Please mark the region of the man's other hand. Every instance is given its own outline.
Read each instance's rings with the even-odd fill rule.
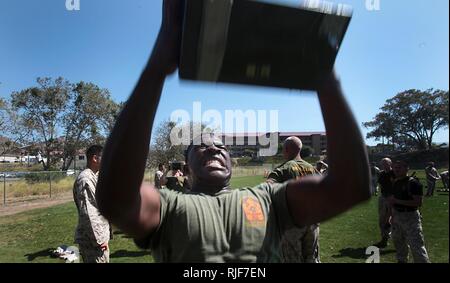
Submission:
[[[109,249],[108,242],[101,244],[100,247],[102,251],[107,251]]]

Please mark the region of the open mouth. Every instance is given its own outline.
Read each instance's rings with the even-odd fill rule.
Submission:
[[[209,167],[225,167],[225,166],[224,162],[220,159],[215,157],[212,158],[205,161],[204,166]]]

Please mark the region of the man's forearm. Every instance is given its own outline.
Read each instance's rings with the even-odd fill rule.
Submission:
[[[370,181],[369,167],[364,143],[355,120],[343,96],[337,81],[332,76],[318,93],[328,137],[328,152],[329,168],[325,177],[309,176],[290,182],[287,188],[288,205],[295,223],[300,227],[324,221],[341,213],[364,200],[370,198]]]
[[[157,59],[153,55],[141,76],[138,83],[120,115],[109,138],[104,150],[97,191],[98,204],[101,211],[110,218],[114,218],[118,216],[117,207],[122,212],[135,209],[139,207],[139,191],[143,178],[149,146],[152,125],[159,101],[165,77],[165,73],[158,66]]]
[[[328,144],[327,155],[329,162],[329,174],[324,178],[331,178],[334,185],[337,196],[344,202],[348,201],[347,205],[351,205],[355,202],[369,197],[370,177],[368,161],[365,144],[355,119],[344,97],[339,83],[333,75],[319,92],[319,99],[322,110],[325,125],[328,139]]]

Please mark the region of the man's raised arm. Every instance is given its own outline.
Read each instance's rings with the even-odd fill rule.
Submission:
[[[125,232],[136,238],[145,237],[156,228],[160,220],[160,201],[158,192],[151,184],[142,184],[154,117],[156,112],[165,78],[176,70],[178,63],[181,28],[180,0],[165,0],[163,6],[163,19],[160,31],[151,56],[132,94],[126,103],[109,137],[103,152],[103,157],[96,193],[98,205],[101,213],[114,224]]]
[[[287,190],[287,202],[294,221],[297,225],[302,226],[321,222],[335,216],[370,197],[370,177],[368,159],[364,141],[351,111],[342,93],[340,85],[333,72],[319,90],[318,94],[327,134],[328,145],[327,152],[329,163],[328,174],[324,177],[308,177],[289,183]]]

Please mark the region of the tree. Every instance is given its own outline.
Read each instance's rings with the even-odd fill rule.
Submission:
[[[12,92],[12,105],[22,117],[25,127],[29,130],[33,137],[33,141],[41,143],[41,148],[46,158],[43,163],[44,170],[48,170],[51,166],[55,165],[58,159],[55,155],[59,147],[59,142],[57,138],[58,123],[63,120],[63,114],[65,111],[67,103],[70,98],[70,82],[60,77],[54,80],[50,78],[37,78],[38,87],[33,87],[17,92]]]
[[[1,132],[0,141],[0,156],[8,152],[13,150],[17,150],[25,140],[28,135],[28,131],[24,127],[19,115],[12,109],[10,103],[4,99],[0,99],[0,134]]]
[[[63,158],[62,170],[67,170],[70,166],[76,153],[80,148],[87,147],[91,144],[103,144],[105,141],[105,136],[109,134],[111,121],[115,120],[118,110],[118,106],[115,102],[111,100],[108,89],[101,89],[96,85],[92,83],[86,83],[82,81],[76,84],[72,85],[72,91],[70,100],[65,114],[62,123],[64,129],[63,142],[63,147],[62,160]]]
[[[369,122],[363,123],[364,127],[373,129],[367,134],[367,138],[374,138],[378,140],[386,138],[394,147],[405,148],[413,147],[420,150],[432,148],[434,134],[440,129],[447,128],[449,123],[449,95],[448,91],[430,89],[425,91],[415,90],[413,89],[405,91],[386,101],[385,105],[381,108],[381,112],[377,114],[373,120]]]
[[[62,170],[68,169],[74,157],[78,150],[92,143],[104,142],[106,136],[119,110],[119,106],[111,100],[108,90],[100,88],[92,83],[80,82],[73,85],[61,77],[54,80],[50,78],[37,78],[38,86],[12,93],[12,105],[28,130],[31,134],[30,143],[38,146],[45,157],[43,165],[45,171],[56,165],[58,161],[62,159]]]
[[[151,167],[156,167],[160,163],[168,164],[173,161],[183,161],[185,158],[184,153],[187,148],[187,144],[173,144],[171,137],[171,133],[180,133],[183,131],[189,131],[189,139],[188,143],[192,139],[194,126],[197,126],[203,132],[212,132],[213,130],[209,129],[203,124],[189,122],[185,124],[180,125],[171,121],[167,120],[160,123],[156,129],[153,136],[155,141],[151,144],[149,152],[148,165]]]
[[[181,145],[173,145],[170,139],[170,135],[172,131],[176,126],[176,122],[168,121],[168,120],[160,123],[155,131],[154,138],[154,143],[151,144],[149,155],[149,165],[152,167],[156,167],[160,163],[168,164],[169,162],[177,160],[184,160],[184,147]]]
[[[313,153],[313,149],[309,146],[303,146],[300,154],[301,156],[307,158],[305,157],[310,157]]]

